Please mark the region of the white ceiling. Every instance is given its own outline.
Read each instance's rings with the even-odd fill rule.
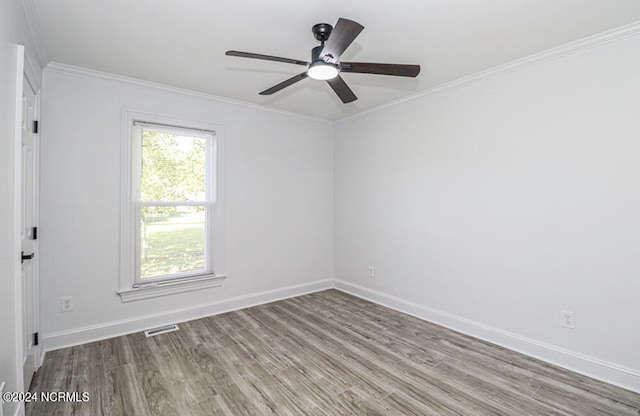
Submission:
[[[336,120],[414,94],[420,91],[554,47],[640,20],[640,1],[636,0],[338,0],[307,1],[303,0],[254,1],[202,0],[25,0],[34,18],[47,60],[207,93],[329,120]],[[343,104],[325,82],[307,79],[271,96],[259,96],[258,92],[270,87],[304,70],[301,66],[225,56],[224,52],[231,49],[309,61],[311,48],[318,45],[311,32],[313,24],[324,22],[334,25],[339,17],[353,19],[366,27],[341,58],[346,61],[383,62],[421,64],[422,72],[416,79],[360,74],[342,74],[359,99],[351,104]]]

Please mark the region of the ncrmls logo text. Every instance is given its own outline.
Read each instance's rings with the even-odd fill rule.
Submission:
[[[90,400],[90,396],[88,392],[40,392],[40,400],[50,402],[87,402]]]

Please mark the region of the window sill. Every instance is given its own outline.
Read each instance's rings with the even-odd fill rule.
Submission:
[[[193,280],[185,282],[174,281],[170,282],[159,282],[151,283],[147,286],[121,290],[117,292],[120,296],[123,303],[128,302],[164,296],[191,291],[221,286],[226,277],[223,274],[222,276],[208,275],[197,280]]]

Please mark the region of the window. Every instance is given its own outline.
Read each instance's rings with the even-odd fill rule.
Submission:
[[[126,167],[123,179],[122,252],[122,263],[119,294],[124,302],[220,285],[225,277],[221,274],[223,259],[221,252],[222,239],[219,179],[220,139],[217,127],[154,116],[125,111],[125,134],[123,160]]]

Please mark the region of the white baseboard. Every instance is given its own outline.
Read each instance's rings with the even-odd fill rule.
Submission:
[[[445,327],[501,346],[576,372],[618,386],[640,393],[640,372],[635,370],[578,353],[528,338],[451,314],[379,292],[365,287],[339,280],[333,280],[334,287],[344,292]]]
[[[0,416],[24,416],[24,402],[10,401],[5,402],[1,397],[0,399]],[[5,389],[0,389],[3,393],[8,391]],[[1,385],[6,383],[0,383]]]
[[[25,409],[24,404],[20,404],[16,403],[16,405],[14,408],[13,413],[9,413],[8,408],[9,410],[9,406],[8,405],[5,409],[5,413],[7,416],[11,414],[11,415],[16,416],[24,416],[25,414]],[[12,404],[10,403],[9,403],[7,404]]]
[[[44,351],[49,351],[137,332],[150,328],[201,318],[328,289],[335,288],[344,292],[445,327],[504,347],[588,376],[640,393],[640,375],[639,371],[601,360],[532,339],[399,298],[361,286],[339,280],[324,280],[305,284],[286,287],[194,306],[189,308],[138,317],[127,320],[113,321],[97,325],[43,335]]]
[[[137,317],[130,319],[109,322],[65,331],[43,334],[44,350],[49,351],[137,332],[155,327],[192,320],[258,305],[305,294],[328,289],[333,287],[332,280],[328,279],[305,284],[292,286],[231,298],[178,310],[165,311],[161,313]]]

